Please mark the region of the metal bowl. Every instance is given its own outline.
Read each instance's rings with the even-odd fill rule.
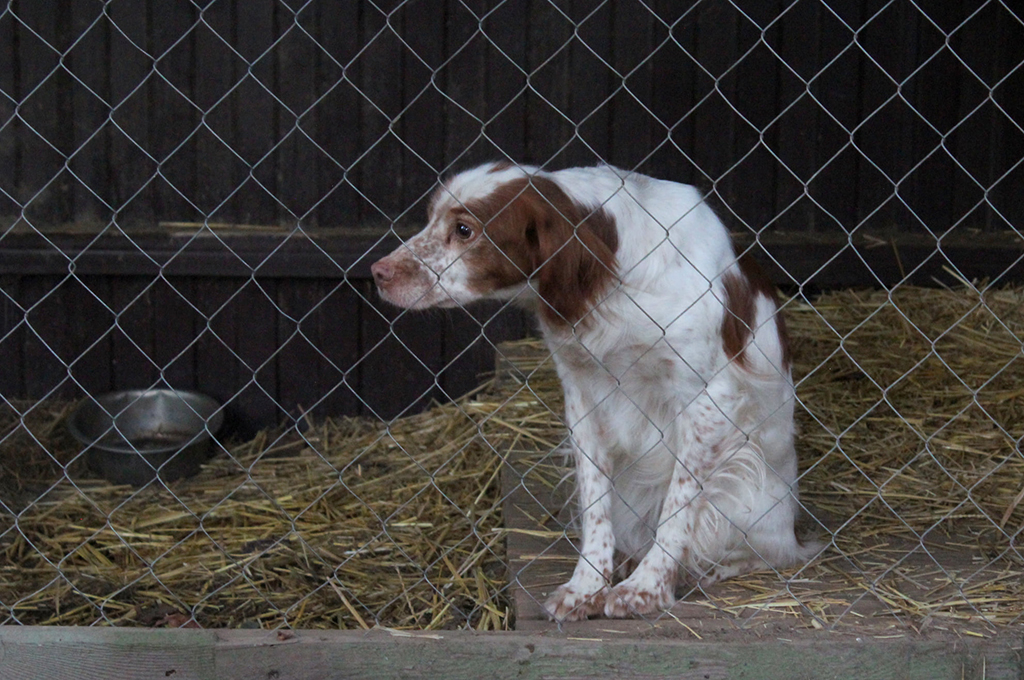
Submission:
[[[144,485],[158,476],[166,482],[195,474],[208,456],[212,439],[223,424],[223,413],[217,401],[205,395],[187,391],[155,389],[117,392],[84,400],[69,417],[68,427],[72,435],[86,446],[88,465],[93,471],[118,484]]]

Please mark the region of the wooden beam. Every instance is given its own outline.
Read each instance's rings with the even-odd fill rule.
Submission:
[[[140,275],[162,273],[167,276],[257,277],[262,278],[288,277],[339,279],[370,279],[370,264],[392,250],[400,241],[383,226],[379,228],[341,229],[292,233],[284,229],[276,233],[242,233],[227,231],[214,237],[208,233],[182,235],[169,231],[148,231],[127,237],[64,233],[8,233],[0,238],[0,275],[66,275],[73,259],[77,275]],[[766,234],[755,242],[750,235],[736,235],[738,248],[749,251],[762,263],[775,283],[790,288],[808,286],[814,289],[890,286],[905,282],[921,285],[957,285],[958,278],[999,280],[1006,283],[1024,282],[1024,239],[1011,232],[977,233],[961,230],[936,243],[935,238],[897,234],[885,238],[857,232],[853,237],[794,232]],[[407,235],[416,228],[402,230]]]
[[[118,677],[127,680],[147,678],[251,680],[255,678],[309,680],[338,677],[473,678],[673,678],[702,679],[733,677],[787,680],[803,678],[888,678],[932,680],[975,678],[995,680],[1021,677],[1021,641],[1018,637],[983,640],[867,641],[846,637],[830,640],[827,633],[809,635],[805,642],[768,641],[719,644],[658,639],[573,639],[560,634],[542,635],[456,631],[409,633],[379,629],[366,632],[326,631],[277,631],[35,627],[4,627],[0,629],[0,677],[11,680]]]

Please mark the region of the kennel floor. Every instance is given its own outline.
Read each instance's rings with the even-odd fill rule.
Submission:
[[[509,584],[516,630],[590,639],[629,637],[659,637],[707,641],[827,639],[869,640],[995,638],[1019,639],[1024,628],[1013,607],[1000,606],[1017,599],[1024,577],[1012,556],[976,553],[976,538],[953,535],[918,540],[881,536],[851,536],[844,519],[810,507],[803,520],[820,539],[832,541],[823,554],[803,569],[751,574],[723,582],[704,590],[684,587],[677,590],[678,601],[670,610],[632,619],[597,618],[560,624],[549,619],[542,605],[549,593],[570,578],[578,557],[576,538],[570,527],[569,485],[552,483],[550,450],[525,437],[507,452],[502,476]],[[540,361],[537,346],[503,346],[498,365],[498,390],[522,384],[528,375],[535,375]]]

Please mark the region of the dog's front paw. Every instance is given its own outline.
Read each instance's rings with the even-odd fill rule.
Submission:
[[[602,587],[595,591],[579,588],[570,582],[559,587],[545,602],[545,608],[551,617],[560,622],[583,620],[589,617],[600,613],[604,607],[605,601],[606,588]]]
[[[648,615],[671,607],[674,601],[674,585],[670,579],[648,579],[631,577],[612,588],[605,598],[604,612],[607,617],[614,618],[622,618],[634,615]]]

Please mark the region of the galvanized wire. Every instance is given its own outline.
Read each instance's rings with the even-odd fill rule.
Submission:
[[[981,197],[964,211],[964,216],[951,224],[933,224],[917,213],[903,190],[906,183],[933,156],[951,161],[961,173],[971,177],[971,170],[946,146],[951,136],[984,106],[994,107],[1018,133],[1024,134],[1024,121],[1017,118],[1018,112],[1008,107],[997,93],[1021,72],[1024,62],[1013,64],[993,82],[976,70],[956,49],[956,36],[975,21],[982,11],[998,11],[1013,35],[1024,38],[1024,18],[1010,3],[986,0],[954,26],[945,28],[930,17],[928,8],[911,1],[899,6],[941,37],[931,54],[919,55],[916,66],[907,74],[891,74],[864,44],[863,37],[873,23],[887,21],[886,12],[899,5],[896,0],[884,3],[856,26],[826,2],[804,0],[782,3],[766,22],[758,18],[758,13],[741,2],[719,2],[746,30],[755,32],[759,37],[743,49],[725,69],[714,73],[679,35],[709,3],[697,2],[677,16],[667,18],[654,3],[639,1],[630,6],[631,11],[640,12],[663,32],[660,41],[653,45],[650,54],[631,66],[621,65],[606,49],[588,44],[584,29],[611,2],[607,0],[597,3],[581,17],[571,13],[559,3],[549,3],[558,20],[571,28],[571,39],[536,64],[523,64],[489,33],[494,21],[502,20],[498,13],[509,8],[504,0],[482,7],[466,0],[421,10],[448,12],[449,20],[476,23],[466,42],[446,45],[443,60],[419,54],[415,39],[416,21],[399,13],[417,9],[412,2],[402,1],[386,6],[367,0],[362,5],[363,11],[376,17],[380,28],[364,37],[365,43],[355,47],[345,60],[323,44],[324,36],[306,19],[316,2],[276,2],[275,7],[281,25],[277,37],[256,54],[247,54],[240,46],[238,36],[208,18],[213,6],[229,0],[201,3],[194,0],[182,5],[182,16],[194,17],[190,24],[158,48],[139,39],[137,32],[124,24],[137,9],[127,9],[119,0],[104,0],[91,5],[92,19],[83,22],[80,34],[65,44],[53,44],[25,19],[25,3],[8,2],[0,13],[0,22],[6,22],[12,34],[17,31],[22,40],[44,45],[53,66],[36,83],[20,83],[20,90],[0,88],[0,103],[5,104],[0,134],[41,144],[54,156],[40,156],[40,171],[53,174],[34,191],[23,196],[0,183],[0,196],[17,208],[16,222],[0,234],[0,249],[4,248],[2,237],[16,228],[33,232],[51,245],[52,226],[36,215],[36,208],[47,201],[65,172],[74,179],[76,190],[88,192],[100,207],[98,234],[119,232],[132,243],[132,232],[120,223],[121,213],[143,192],[159,182],[171,187],[183,204],[202,216],[208,227],[248,182],[259,186],[277,205],[290,224],[280,244],[310,236],[308,224],[318,208],[342,187],[355,193],[370,207],[374,217],[389,223],[381,232],[381,237],[395,234],[394,225],[403,222],[420,220],[421,200],[432,188],[395,210],[392,206],[380,205],[360,185],[355,172],[374,162],[375,155],[389,143],[396,143],[411,157],[429,167],[438,179],[465,165],[475,144],[484,142],[496,148],[497,155],[514,162],[528,161],[554,170],[560,153],[575,144],[599,159],[601,155],[582,132],[587,123],[617,98],[627,98],[664,130],[664,139],[653,141],[633,167],[644,170],[649,160],[669,149],[696,168],[697,179],[711,185],[710,194],[722,201],[736,223],[750,234],[756,245],[789,208],[806,201],[844,230],[848,242],[823,262],[811,277],[790,277],[795,296],[787,305],[806,304],[813,309],[816,299],[803,289],[812,287],[816,276],[851,251],[868,269],[872,265],[853,244],[854,235],[882,210],[888,200],[868,211],[851,224],[832,212],[809,187],[845,153],[856,153],[859,161],[881,175],[892,188],[889,200],[903,207],[934,240],[936,255],[943,256],[943,240],[956,230],[969,226],[968,217],[976,208],[990,211],[1006,222],[1008,238],[1024,239],[1023,226],[990,198],[989,190],[1019,170],[1024,158],[1019,158],[992,180],[973,178]],[[799,178],[799,174],[788,166],[781,151],[764,140],[772,127],[800,104],[812,102],[818,113],[840,129],[846,140],[809,175],[798,180],[804,189],[778,210],[779,214],[763,225],[751,224],[740,218],[736,197],[721,191],[723,180],[756,153],[768,153],[780,170]],[[491,115],[482,115],[467,108],[440,75],[474,41],[483,41],[494,54],[502,58],[525,80],[519,92],[507,102],[499,102]],[[67,64],[73,51],[82,49],[90,33],[103,29],[109,31],[152,62],[151,71],[118,100],[106,96]],[[75,148],[67,148],[61,140],[48,139],[48,131],[39,127],[25,111],[33,96],[55,79],[68,78],[104,106],[106,114]],[[261,165],[296,137],[310,144],[341,176],[334,186],[303,210],[297,210],[277,194],[275,186],[260,178]],[[320,107],[327,105],[328,96],[337,88],[350,88],[361,96],[360,105],[388,122],[387,128],[378,138],[366,140],[352,160],[337,159],[303,123]],[[693,62],[709,82],[703,91],[694,93],[689,112],[679,120],[661,120],[649,101],[633,91],[631,77],[649,67],[659,50],[670,47]],[[962,114],[960,121],[948,129],[941,129],[905,94],[908,87],[931,62],[951,56],[987,95]],[[176,186],[174,174],[167,169],[177,153],[193,144],[203,134],[219,141],[246,170],[240,185],[209,207],[188,191]],[[773,31],[784,25],[788,14],[811,2],[844,28],[847,41],[815,74],[802,73],[788,64],[774,40]],[[939,139],[933,148],[913,163],[904,173],[895,175],[873,159],[863,147],[862,134],[887,106],[896,103],[906,107]],[[704,171],[694,153],[672,137],[674,129],[712,100],[724,102],[737,126],[743,126],[759,138],[756,144],[732,153],[723,171]],[[245,87],[255,87],[268,98],[286,123],[278,139],[255,160],[233,146],[233,140],[222,135],[208,118],[216,107],[236,96]],[[231,72],[231,63],[240,63],[235,80],[227,85],[216,99],[205,106],[191,99],[164,67],[173,52],[201,32],[213,34],[230,55],[224,62],[224,74]],[[302,106],[291,104],[263,77],[261,69],[277,58],[289,36],[301,36],[316,47],[338,72],[337,80]],[[88,147],[112,129],[153,167],[149,175],[140,179],[134,192],[117,200],[93,189],[75,170],[75,160],[88,157]],[[614,84],[590,112],[562,111],[557,95],[537,82],[536,76],[568,49],[584,50],[611,75]],[[549,156],[524,159],[502,148],[493,132],[513,105],[528,98],[558,115],[573,131]],[[417,106],[429,101],[433,96],[460,113],[477,134],[464,149],[451,153],[442,164],[432,163],[398,132]],[[748,60],[764,59],[763,53],[771,54],[772,64],[800,82],[801,93],[775,111],[767,123],[759,123],[746,116],[742,107],[730,98],[728,81]],[[194,126],[180,120],[172,137],[178,140],[161,158],[144,142],[134,138],[132,129],[123,123],[133,97],[156,83],[177,93],[197,117]],[[859,115],[856,124],[852,126],[830,111],[828,101],[820,96],[820,87],[842,87],[828,82],[828,68],[850,54],[867,60],[890,80],[891,92]],[[352,75],[369,49],[393,40],[394,58],[416,64],[432,72],[432,77],[419,89],[408,94],[397,111],[390,113],[361,89],[362,83]],[[931,350],[898,379],[889,383],[875,381],[867,371],[863,371],[881,395],[877,403],[841,431],[834,432],[836,456],[845,456],[854,467],[858,460],[843,448],[843,437],[863,422],[874,408],[887,406],[898,413],[898,407],[890,400],[889,393],[894,386],[929,360],[936,359],[948,367],[951,381],[957,381],[974,395],[971,406],[982,408],[977,395],[983,387],[969,385],[956,375],[937,348],[942,338],[931,340]],[[45,308],[50,292],[27,306],[0,288],[6,303],[16,309],[19,318],[7,326],[0,342],[12,341],[18,332],[32,337],[59,356],[31,321]],[[288,340],[305,338],[321,358],[343,375],[341,383],[347,385],[345,375],[359,368],[366,357],[388,340],[395,340],[412,355],[416,353],[394,332],[374,346],[364,348],[364,356],[347,369],[338,365],[302,330],[302,322],[320,311],[322,300],[300,315],[293,317],[278,307],[277,312],[295,324],[295,331]],[[9,536],[18,533],[57,574],[51,583],[66,583],[72,590],[83,587],[64,576],[64,564],[80,546],[64,555],[53,555],[20,528],[19,517],[27,510],[6,506],[0,509],[14,520],[3,532]],[[203,311],[179,291],[179,295],[204,326],[203,330],[217,337],[212,322],[247,286],[260,286],[257,262],[250,277],[241,282],[238,290],[213,311]],[[253,379],[238,387],[235,397],[254,386],[263,390],[255,376],[273,361],[281,349],[257,363],[249,363],[226,338],[218,338],[229,355],[252,372]],[[203,536],[216,543],[216,538],[205,530],[206,513],[197,513],[170,486],[166,489],[177,502],[181,511],[194,522],[194,530],[187,537]],[[127,491],[121,503],[105,512],[109,522],[97,528],[90,538],[104,531],[119,533],[108,518],[132,506],[146,490]],[[155,258],[150,260],[160,270],[135,298],[136,302],[161,285],[175,291],[177,282]],[[216,239],[228,253],[233,247],[215,229],[204,228],[182,242],[182,251],[200,239]],[[88,281],[76,273],[76,254],[65,254],[66,273],[54,289],[71,281],[88,288]],[[196,347],[198,336],[161,365],[151,358],[162,376],[148,387],[164,386],[163,371]],[[80,357],[62,361],[68,377],[37,400],[41,405],[76,379],[72,368]],[[368,309],[375,310],[380,302],[367,297],[348,280],[338,283],[330,293],[343,289],[354,292]],[[37,503],[60,485],[69,485],[84,497],[90,492],[66,473],[52,487],[39,494]],[[933,452],[940,431],[922,433],[922,448],[937,464],[942,464]],[[26,418],[35,406],[15,401],[15,395],[0,395],[3,402]],[[120,329],[122,310],[117,310],[96,294],[95,299],[113,319],[111,330]],[[993,521],[1012,557],[1021,558],[1013,544],[1017,537]],[[16,602],[0,602],[3,619],[20,623]],[[985,294],[1003,282],[997,278],[977,285],[980,306],[985,307]],[[167,599],[189,614],[202,605],[180,601],[166,585]],[[242,573],[256,597],[263,597],[272,608],[277,606],[247,573]],[[1019,438],[992,417],[993,426],[1008,440],[1016,440],[1016,455],[1021,455]],[[883,581],[901,567],[899,560],[872,576],[876,584]],[[817,417],[813,404],[799,403],[810,419],[826,431],[829,426]],[[849,331],[832,328],[840,345],[855,335],[860,326]],[[47,442],[36,437],[28,427],[20,428],[34,445],[46,450]],[[96,606],[96,623],[116,624],[101,606]],[[894,292],[915,274],[924,261],[905,273],[905,279],[888,288]],[[894,302],[892,306],[907,325],[916,328],[914,320]],[[524,388],[541,406],[550,396],[536,392],[528,385]],[[897,515],[899,510],[891,506],[879,487],[878,502]],[[384,520],[377,539],[394,541]],[[924,533],[910,529],[924,551],[928,554]],[[250,485],[272,502],[274,496],[250,479]],[[318,550],[297,532],[293,535],[313,554]],[[994,368],[990,381],[1013,368],[1008,365]],[[782,592],[797,600],[805,596],[785,585]],[[312,586],[309,595],[331,586],[328,580]],[[419,397],[429,397],[440,384],[435,380]],[[162,582],[151,564],[146,576],[158,583]],[[996,315],[996,321],[1011,335],[1016,331]],[[137,352],[145,354],[146,349],[125,333]],[[964,280],[970,277],[949,261],[954,273]],[[323,493],[346,486],[337,470],[338,482]],[[964,504],[977,504],[966,487]],[[464,451],[454,450],[446,465],[457,459]],[[423,370],[433,370],[424,359],[417,359]],[[131,540],[119,535],[126,548],[133,550]],[[299,71],[291,75],[298,80],[311,74]],[[374,407],[356,394],[371,414]],[[229,499],[237,490],[225,489],[224,498]],[[427,480],[437,471],[422,469]],[[401,601],[402,593],[394,593],[391,602]],[[311,451],[320,452],[314,442],[307,442]],[[774,260],[768,247],[759,250]],[[833,542],[830,549],[842,551],[841,545]],[[572,535],[572,526],[566,525],[565,535]],[[831,325],[824,315],[818,316],[822,323]],[[71,462],[59,462],[66,472]],[[664,615],[652,616],[652,621],[664,620]],[[370,542],[354,549],[371,549]],[[984,612],[976,611],[981,620],[987,620]],[[385,429],[380,436],[381,440],[390,437]],[[438,597],[445,598],[445,592],[438,587]],[[832,626],[836,622],[822,620],[823,625]],[[204,73],[196,73],[195,77],[202,80]],[[4,437],[13,440],[14,431]],[[945,569],[937,559],[937,569]],[[126,583],[122,591],[135,585]],[[301,598],[291,609],[301,606]],[[911,460],[903,469],[917,463]],[[298,518],[287,518],[294,525]],[[847,355],[858,366],[856,359]]]

